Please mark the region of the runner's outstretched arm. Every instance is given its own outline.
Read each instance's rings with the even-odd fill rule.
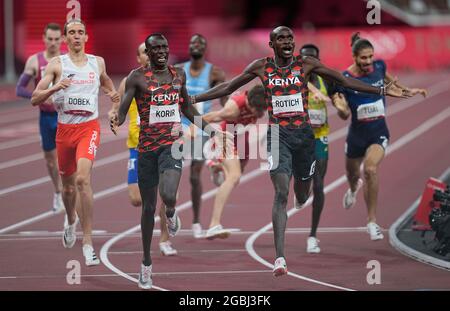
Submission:
[[[204,93],[197,95],[191,97],[193,103],[211,100],[217,98],[227,96],[238,89],[251,81],[258,76],[258,72],[263,68],[264,64],[263,59],[260,59],[253,62],[239,75],[230,80],[220,84],[216,86]]]
[[[216,111],[212,111],[204,115],[203,118],[206,122],[212,122],[231,121],[235,121],[239,116],[240,112],[236,102],[232,99],[229,99],[226,103],[224,107],[221,109]]]
[[[302,59],[304,59],[305,71],[306,75],[312,72],[324,77],[337,83],[346,88],[352,89],[357,91],[374,94],[384,95],[388,95],[394,97],[400,97],[407,98],[412,96],[392,83],[391,83],[385,87],[374,87],[368,84],[362,82],[354,78],[346,77],[341,73],[337,71],[331,69],[325,66],[317,60],[311,57],[306,56]]]
[[[386,72],[385,78],[385,82],[389,83],[392,82],[398,87],[404,90],[412,96],[414,96],[418,94],[420,94],[424,97],[426,97],[428,93],[429,92],[425,89],[421,88],[410,88],[399,83],[399,82],[397,79],[397,78]]]

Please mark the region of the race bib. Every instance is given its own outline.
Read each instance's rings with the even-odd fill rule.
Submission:
[[[96,111],[97,107],[97,95],[81,94],[64,94],[64,101],[63,112],[70,114],[82,114],[80,115],[92,114]]]
[[[299,113],[304,112],[303,105],[302,97],[301,92],[297,94],[281,96],[272,96],[272,100],[273,114],[276,115],[290,113]]]
[[[173,104],[171,105],[151,105],[150,108],[149,123],[151,124],[166,123],[182,122],[181,121],[178,104]]]
[[[385,111],[383,102],[382,98],[377,101],[372,103],[365,104],[358,106],[357,111],[357,119],[360,121],[365,121],[376,118],[383,117],[385,116]]]
[[[325,109],[309,109],[308,111],[311,124],[312,127],[320,127],[326,123],[326,113]]]

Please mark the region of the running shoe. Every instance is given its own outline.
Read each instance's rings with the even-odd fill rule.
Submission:
[[[177,212],[175,209],[174,215],[171,217],[167,217],[167,226],[169,235],[172,237],[176,236],[176,234],[180,231],[181,227],[181,221],[177,214]]]
[[[138,287],[142,289],[147,289],[147,290],[152,288],[152,265],[148,266],[145,266],[145,265],[141,263],[141,272],[140,270],[139,276]]]
[[[287,274],[287,272],[288,272],[286,263],[285,258],[281,257],[278,257],[275,261],[273,270],[273,274],[276,278],[277,277]]]
[[[356,203],[356,197],[358,192],[362,186],[363,185],[363,181],[362,179],[358,179],[356,191],[354,192],[352,192],[350,188],[347,190],[343,198],[343,206],[345,209],[349,209],[353,207]]]
[[[369,234],[372,241],[380,240],[384,238],[384,236],[381,231],[381,229],[377,224],[373,222],[369,222],[367,225],[367,231]]]
[[[312,236],[307,239],[307,253],[320,253],[321,251],[321,250],[318,244],[320,242],[316,237],[312,237]]]
[[[223,228],[222,225],[219,224],[207,230],[206,235],[206,239],[211,240],[218,238],[223,239],[224,239],[228,238],[231,234],[232,233],[228,230]]]
[[[64,209],[64,205],[61,193],[54,193],[53,202],[52,211],[56,213],[61,211]]]
[[[166,241],[164,242],[160,242],[159,245],[160,250],[162,255],[165,256],[173,256],[177,255],[177,250],[173,248],[170,241]]]
[[[195,223],[193,224],[192,225],[192,229],[193,237],[197,239],[200,238],[204,237],[202,228],[200,223]]]
[[[76,227],[78,218],[72,225],[70,225],[68,223],[64,227],[63,235],[62,237],[62,241],[64,248],[72,248],[74,245],[76,241]]]
[[[92,245],[86,244],[84,244],[82,249],[84,257],[85,257],[85,262],[86,266],[91,266],[98,265],[100,264],[100,260],[97,257]]]

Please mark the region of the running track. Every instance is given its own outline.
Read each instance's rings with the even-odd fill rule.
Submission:
[[[153,239],[154,290],[358,290],[419,290],[450,289],[449,272],[420,263],[402,255],[390,246],[386,230],[419,196],[428,177],[437,177],[450,166],[450,137],[448,128],[450,124],[450,84],[447,73],[436,73],[400,75],[400,80],[408,85],[429,87],[431,93],[427,99],[417,97],[405,101],[388,99],[388,122],[391,133],[390,151],[381,166],[378,223],[386,229],[384,241],[371,242],[364,229],[366,214],[361,191],[356,207],[349,211],[342,210],[341,199],[346,189],[343,151],[347,124],[339,120],[331,108],[330,158],[326,180],[326,203],[322,217],[318,236],[323,253],[316,255],[305,254],[306,242],[311,215],[310,205],[300,211],[292,210],[292,190],[290,196],[288,230],[286,236],[286,254],[290,275],[274,279],[270,269],[274,259],[273,235],[270,227],[273,190],[267,173],[258,169],[260,161],[254,160],[249,164],[239,187],[233,193],[224,213],[222,224],[226,227],[241,229],[226,240],[209,241],[193,239],[189,230],[192,216],[189,200],[190,187],[187,174],[183,174],[180,186],[179,208],[184,230],[172,242],[180,254],[175,257],[162,257],[158,250],[157,236]],[[66,250],[61,245],[62,214],[51,214],[52,189],[40,151],[37,121],[37,111],[24,102],[0,104],[0,213],[0,290],[137,290],[136,280],[141,258],[141,249],[139,229],[140,211],[129,204],[125,184],[127,153],[125,144],[126,128],[122,128],[117,138],[107,129],[106,114],[110,106],[103,97],[101,106],[102,143],[98,153],[93,175],[95,230],[94,245],[103,262],[101,266],[85,268],[79,240],[74,248]],[[204,169],[204,199],[201,220],[203,228],[209,224],[214,188]],[[81,285],[70,285],[66,283],[67,262],[74,259],[81,262]],[[381,265],[381,285],[367,285],[366,278],[369,269],[365,266],[369,260],[378,260]]]

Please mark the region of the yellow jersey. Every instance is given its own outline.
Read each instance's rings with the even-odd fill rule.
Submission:
[[[138,112],[137,105],[135,99],[133,99],[128,111],[129,121],[129,128],[128,133],[127,144],[128,148],[137,148],[139,139],[140,124],[140,120]]]
[[[322,100],[317,100],[313,98],[312,92],[309,92],[308,103],[308,110],[315,137],[317,139],[322,138],[320,137],[328,136],[329,132],[329,128],[327,110],[326,102]],[[319,84],[319,91],[326,96],[328,96],[327,90],[322,78],[318,75],[317,77]]]

